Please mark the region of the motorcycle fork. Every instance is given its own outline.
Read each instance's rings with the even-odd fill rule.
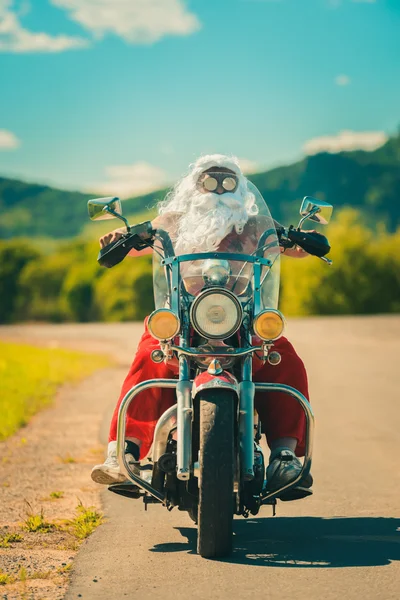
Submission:
[[[252,380],[252,358],[249,356],[243,360],[241,381],[239,385],[239,440],[240,462],[240,468],[241,476],[243,481],[251,481],[254,477],[254,408],[255,386]]]
[[[179,380],[176,387],[177,405],[177,477],[179,480],[186,481],[190,479],[192,468],[192,427],[193,413],[192,390],[192,383],[190,380],[190,371],[187,356],[179,355]]]

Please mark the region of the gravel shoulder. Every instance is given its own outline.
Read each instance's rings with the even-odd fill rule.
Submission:
[[[101,506],[98,486],[91,481],[89,474],[92,465],[102,461],[105,448],[99,444],[98,435],[100,424],[105,408],[118,389],[124,370],[117,368],[99,372],[77,385],[64,387],[59,393],[53,406],[34,417],[28,426],[0,445],[0,539],[11,532],[20,534],[23,540],[0,550],[0,569],[13,577],[23,578],[26,570],[26,582],[4,586],[0,591],[7,600],[20,597],[25,590],[27,599],[45,598],[51,600],[64,597],[67,586],[70,565],[79,546],[79,541],[70,533],[56,529],[45,533],[24,531],[21,526],[30,514],[39,515],[43,513],[45,521],[60,524],[74,518],[77,505],[81,503],[86,507],[93,506],[100,510]],[[52,498],[55,493],[63,497]]]
[[[72,533],[66,522],[75,518],[78,504],[101,510],[100,487],[91,481],[90,472],[93,465],[103,460],[106,445],[99,443],[99,431],[106,409],[117,395],[126,372],[126,365],[138,341],[128,343],[121,352],[121,330],[117,341],[106,326],[94,327],[95,332],[86,333],[85,326],[33,326],[0,327],[0,339],[48,347],[66,347],[74,349],[107,353],[116,361],[116,366],[97,372],[77,385],[65,385],[59,391],[52,406],[39,413],[15,435],[0,444],[0,542],[15,533],[22,537],[21,541],[11,542],[0,548],[0,572],[6,573],[17,582],[0,586],[0,598],[11,600],[23,598],[27,600],[54,600],[64,598],[70,575],[72,562],[81,543]],[[24,530],[24,525],[29,515],[42,515],[45,522],[57,525],[48,532]],[[141,330],[135,324],[132,329]]]

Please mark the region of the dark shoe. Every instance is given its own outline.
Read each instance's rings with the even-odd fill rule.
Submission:
[[[302,469],[302,464],[293,451],[287,448],[277,448],[271,455],[269,464],[266,471],[267,483],[267,491],[274,491],[279,489],[295,480]],[[293,490],[299,488],[306,490],[312,486],[313,480],[311,474],[307,474],[298,484]],[[299,495],[295,494],[296,498],[289,498],[291,490],[282,493],[281,499],[295,499],[309,494],[306,492]]]
[[[140,475],[140,449],[138,445],[128,440],[125,444],[125,457],[129,467],[132,472],[136,475]]]

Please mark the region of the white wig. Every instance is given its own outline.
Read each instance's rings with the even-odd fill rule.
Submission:
[[[258,211],[254,195],[249,191],[246,177],[242,174],[237,157],[218,154],[201,156],[196,162],[190,165],[188,174],[178,181],[172,191],[168,193],[164,201],[159,204],[159,214],[178,213],[182,214],[178,226],[176,245],[176,250],[188,252],[195,248],[199,250],[215,250],[223,238],[234,228],[240,235],[250,216],[256,215]],[[197,186],[200,175],[212,167],[225,168],[233,171],[238,178],[238,189],[233,193],[225,193],[220,195],[213,193],[202,193]]]
[[[188,200],[188,196],[193,194],[196,189],[197,182],[201,174],[212,167],[227,168],[234,172],[239,179],[239,187],[238,191],[244,196],[247,192],[247,180],[244,176],[240,168],[239,162],[237,157],[218,154],[200,156],[195,162],[190,165],[188,174],[178,181],[174,187],[167,195],[164,201],[160,203],[159,208],[160,214],[173,211],[180,212],[186,212]]]

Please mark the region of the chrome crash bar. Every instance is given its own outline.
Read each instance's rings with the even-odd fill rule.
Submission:
[[[157,462],[160,457],[165,451],[166,443],[171,429],[178,427],[177,452],[178,465],[177,475],[178,479],[187,480],[190,476],[190,459],[192,411],[190,405],[191,400],[189,390],[192,382],[187,381],[181,382],[175,379],[152,379],[138,384],[128,391],[121,402],[118,415],[117,438],[117,455],[121,470],[131,481],[150,494],[163,504],[167,504],[166,497],[145,480],[131,471],[125,458],[125,435],[127,410],[133,398],[141,392],[153,387],[170,388],[177,388],[177,403],[165,411],[159,420],[155,429],[153,449],[153,462]],[[283,487],[272,492],[265,492],[262,496],[262,501],[279,495],[284,491],[297,485],[299,481],[309,473],[311,467],[314,427],[314,417],[312,409],[306,398],[296,389],[284,384],[272,383],[252,383],[255,387],[255,392],[279,392],[288,394],[300,404],[306,416],[306,444],[303,468],[295,480]],[[247,448],[242,448],[244,462],[247,467],[247,472],[243,473],[245,479],[252,479],[252,465],[249,461],[253,455],[253,439],[254,433],[253,418],[245,418],[239,431],[242,437],[251,441]],[[241,411],[253,417],[253,411],[251,406],[241,407]],[[242,391],[244,397],[249,396]],[[251,390],[248,390],[251,397]]]
[[[306,417],[306,435],[305,454],[303,467],[297,478],[288,484],[279,489],[272,492],[264,492],[261,497],[264,500],[280,495],[282,492],[294,487],[299,483],[301,479],[307,475],[310,471],[312,459],[312,455],[314,431],[314,415],[310,404],[307,400],[304,395],[294,388],[285,384],[273,383],[255,383],[255,392],[280,392],[285,393],[291,396],[301,405]]]
[[[141,392],[153,387],[172,388],[176,388],[179,380],[171,379],[153,379],[138,384],[128,391],[122,400],[119,409],[117,431],[117,456],[121,470],[131,481],[150,494],[162,503],[166,504],[166,497],[145,480],[131,471],[125,457],[125,442],[126,420],[127,411],[130,404],[134,397]]]

